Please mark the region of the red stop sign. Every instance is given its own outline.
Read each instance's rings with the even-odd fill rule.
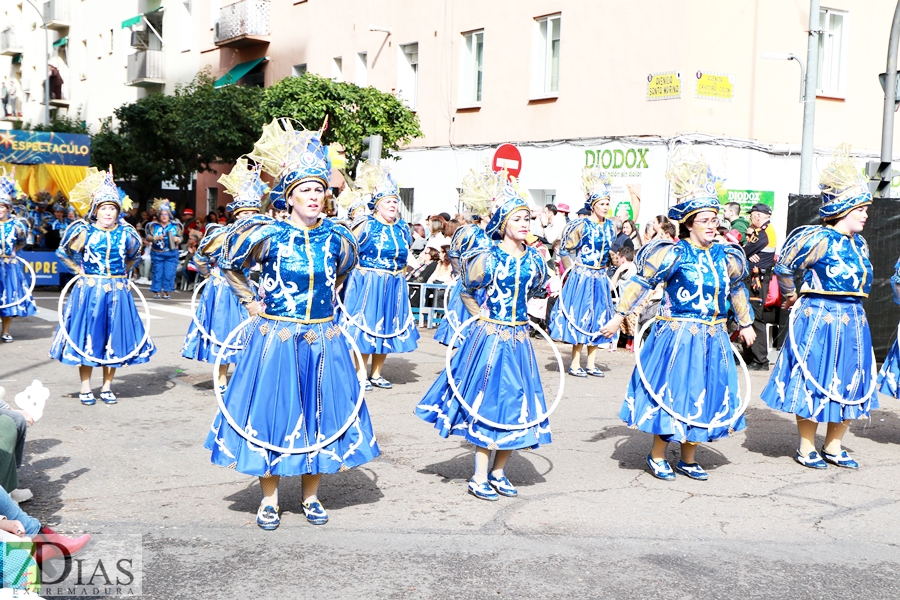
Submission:
[[[520,152],[516,146],[507,143],[500,146],[495,152],[492,161],[492,168],[496,173],[505,168],[507,170],[510,177],[518,177],[521,171],[522,161]]]

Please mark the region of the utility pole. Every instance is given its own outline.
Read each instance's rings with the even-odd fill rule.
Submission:
[[[818,48],[820,21],[820,0],[810,0],[807,64],[806,77],[804,87],[804,106],[801,151],[800,180],[799,194],[803,195],[811,193],[811,177],[814,147],[815,109],[817,82]]]
[[[898,43],[900,39],[900,0],[895,10],[890,35],[884,85],[885,95],[883,114],[883,125],[880,164],[876,166],[871,163],[867,164],[867,171],[872,181],[870,188],[876,197],[890,197],[890,186],[894,172],[892,168],[893,150],[894,115],[896,110]]]
[[[26,0],[38,13],[41,20],[42,26],[45,32],[45,74],[44,97],[44,116],[45,124],[49,126],[51,121],[50,118],[50,106],[49,102],[50,94],[49,47],[49,32],[41,10],[36,6],[32,0]]]

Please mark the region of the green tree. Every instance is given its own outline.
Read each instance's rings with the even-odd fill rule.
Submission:
[[[20,126],[22,130],[28,130],[40,132],[50,132],[70,134],[82,134],[89,135],[90,132],[86,124],[82,119],[80,110],[72,117],[65,115],[59,115],[59,110],[54,114],[49,125],[41,123],[37,124],[23,124]]]
[[[309,129],[319,128],[328,115],[328,127],[323,137],[324,144],[338,143],[346,150],[347,171],[354,176],[363,149],[362,138],[369,135],[380,134],[383,139],[382,158],[397,157],[396,152],[413,139],[423,135],[417,115],[392,94],[382,92],[372,87],[363,88],[349,83],[338,82],[308,72],[301,77],[285,78],[266,90],[260,109],[266,122],[277,117],[292,117]]]

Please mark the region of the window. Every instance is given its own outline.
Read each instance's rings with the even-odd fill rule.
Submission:
[[[532,95],[537,98],[557,95],[559,88],[560,49],[561,15],[557,14],[537,19],[535,23],[533,74],[533,86]]]
[[[413,214],[414,198],[414,188],[399,188],[400,198],[400,214],[401,218],[410,223],[414,222]]]
[[[817,94],[829,96],[844,96],[845,87],[847,18],[847,13],[823,8],[820,12],[820,31],[818,46]]]
[[[185,0],[181,3],[181,17],[179,25],[179,39],[181,52],[187,52],[191,50],[193,33],[193,21],[191,11],[191,0]]]
[[[331,77],[334,81],[339,82],[344,82],[343,73],[343,64],[342,57],[335,57],[332,61],[331,73]]]
[[[482,101],[484,32],[482,30],[464,34],[464,43],[461,47],[460,102],[462,107],[477,105]]]
[[[410,109],[415,110],[417,105],[418,67],[418,43],[402,45],[399,48],[397,83],[397,96],[406,103]]]
[[[207,214],[211,212],[217,212],[218,202],[218,187],[207,187],[207,195],[206,193],[207,201]],[[198,216],[198,221],[202,220],[199,214]]]
[[[306,62],[301,64],[297,64],[292,67],[292,76],[297,77],[302,77],[307,71],[307,66]]]
[[[363,52],[356,55],[357,56],[355,72],[355,84],[360,87],[365,87],[368,85],[367,74],[367,53]]]
[[[114,30],[110,28],[109,33],[109,53],[111,56],[114,52]]]

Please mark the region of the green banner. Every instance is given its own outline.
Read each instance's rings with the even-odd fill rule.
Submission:
[[[774,209],[775,193],[772,191],[742,190],[720,189],[718,191],[720,205],[724,205],[731,202],[738,202],[741,206],[741,215],[747,216],[751,207],[758,203],[764,204]]]

